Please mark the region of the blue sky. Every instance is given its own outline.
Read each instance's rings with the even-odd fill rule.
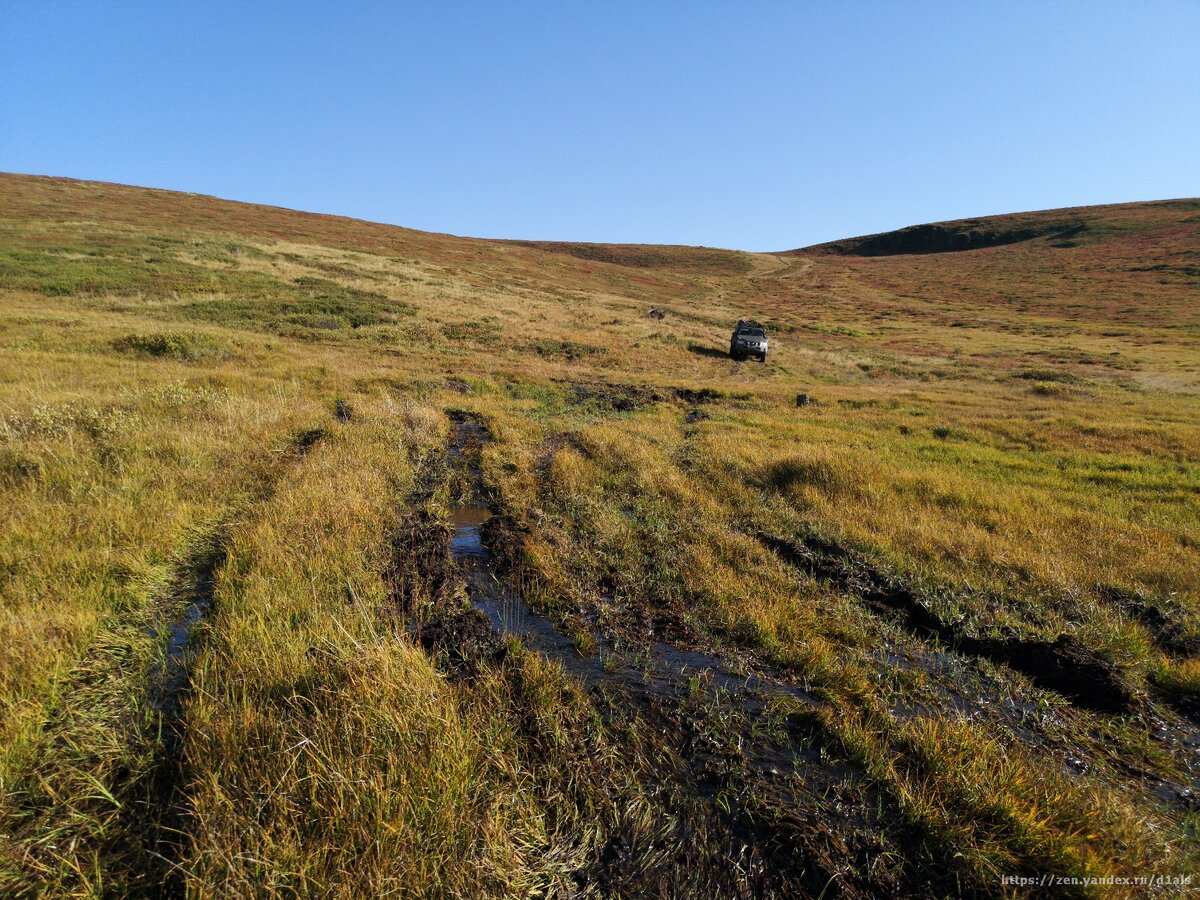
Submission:
[[[692,2],[290,3],[0,1],[0,170],[69,176],[185,190],[473,236],[693,244],[771,250],[942,219],[1048,207],[1200,195],[1200,1],[1105,3],[1029,2],[819,3]]]

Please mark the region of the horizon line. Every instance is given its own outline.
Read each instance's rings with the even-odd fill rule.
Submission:
[[[435,236],[495,243],[562,244],[578,246],[649,247],[701,249],[738,253],[773,255],[805,250],[843,241],[873,237],[915,227],[961,222],[1007,216],[1038,214],[1122,206],[1200,201],[1200,197],[1171,197],[1135,200],[1124,200],[1106,203],[975,214],[956,218],[915,222],[876,232],[862,232],[794,247],[771,250],[753,250],[697,244],[616,241],[566,240],[555,238],[496,237],[429,230],[396,223],[358,217],[346,214],[303,209],[276,204],[237,199],[196,191],[72,176],[3,170],[0,175],[101,185],[174,194],[307,215],[341,219]]]

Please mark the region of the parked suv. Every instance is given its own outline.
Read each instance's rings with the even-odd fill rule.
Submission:
[[[768,350],[768,340],[764,326],[754,320],[739,320],[731,336],[730,355],[733,359],[738,360],[744,359],[749,356],[757,356],[761,362],[765,362]]]

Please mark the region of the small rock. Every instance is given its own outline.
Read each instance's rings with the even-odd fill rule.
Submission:
[[[798,407],[806,407],[813,404],[813,401],[807,393],[797,393],[795,400],[795,405]]]

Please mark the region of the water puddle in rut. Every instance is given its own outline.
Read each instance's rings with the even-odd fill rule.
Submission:
[[[635,698],[684,697],[703,686],[707,692],[735,705],[738,710],[753,716],[764,713],[771,700],[791,697],[815,708],[819,703],[800,688],[752,674],[736,673],[716,656],[659,642],[632,654],[616,651],[610,642],[590,634],[596,650],[585,654],[555,623],[533,611],[516,592],[500,581],[481,530],[493,513],[482,499],[480,467],[470,456],[489,438],[485,429],[473,419],[457,420],[449,449],[450,462],[467,466],[465,476],[475,481],[451,511],[451,555],[464,579],[471,604],[485,615],[500,636],[518,638],[526,648],[554,660],[589,688],[604,685],[620,687]]]
[[[826,706],[801,688],[760,674],[739,671],[717,656],[660,642],[629,650],[598,633],[582,633],[577,641],[553,620],[536,612],[500,576],[488,543],[491,510],[481,468],[481,453],[490,436],[479,420],[465,414],[451,414],[455,421],[447,454],[453,491],[451,556],[472,607],[484,615],[496,635],[520,640],[522,647],[560,665],[566,674],[616,703],[617,715],[658,723],[681,743],[679,750],[694,778],[693,789],[711,802],[728,787],[725,765],[731,765],[752,783],[755,796],[781,810],[805,810],[802,820],[818,834],[835,834],[874,846],[896,812],[892,801],[865,785],[853,768],[827,757],[817,728],[801,717],[773,716],[771,707],[780,701],[812,711]],[[708,732],[712,727],[737,729],[725,747]],[[729,764],[729,752],[740,761]],[[729,714],[744,720],[737,725]]]
[[[173,727],[181,712],[183,695],[186,691],[189,678],[189,668],[195,649],[192,641],[196,629],[204,619],[212,604],[213,571],[223,556],[218,552],[215,559],[204,562],[189,591],[190,599],[174,621],[147,628],[147,633],[152,636],[165,636],[165,651],[161,666],[151,686],[149,700],[156,711],[163,716],[169,726]]]
[[[453,535],[451,539],[451,554],[454,559],[476,558],[484,559],[487,555],[482,543],[481,527],[493,516],[486,507],[475,505],[456,508],[452,517]]]

